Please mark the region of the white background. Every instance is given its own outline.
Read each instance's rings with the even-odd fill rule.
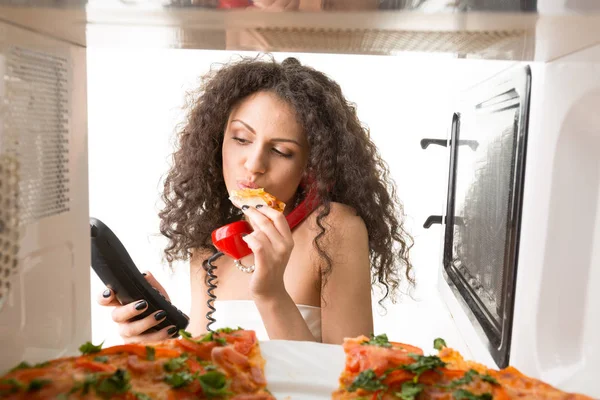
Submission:
[[[511,65],[506,62],[460,60],[444,55],[405,54],[392,57],[313,54],[294,55],[302,62],[326,73],[340,84],[347,98],[358,105],[359,119],[370,128],[372,138],[389,166],[405,209],[407,227],[416,242],[411,253],[417,285],[409,294],[400,296],[396,305],[386,301],[387,312],[377,305],[378,293],[374,293],[375,332],[388,334],[391,340],[408,342],[429,349],[434,337],[444,337],[451,346],[468,353],[457,332],[450,314],[437,295],[436,283],[440,260],[442,234],[439,224],[426,231],[422,226],[427,216],[441,213],[446,193],[447,167],[447,150],[435,145],[423,151],[419,143],[422,138],[446,138],[451,120],[452,106],[460,91],[489,77]],[[167,289],[173,303],[187,313],[190,307],[189,270],[186,264],[175,265],[174,272],[169,271],[161,256],[165,242],[159,232],[159,218],[161,183],[168,168],[176,124],[182,121],[185,92],[198,86],[199,77],[208,71],[213,63],[223,63],[240,53],[190,50],[116,50],[91,48],[87,50],[88,72],[90,215],[104,221],[121,239],[139,268],[151,271]],[[92,338],[96,344],[106,339],[105,346],[120,342],[108,308],[98,307],[95,299],[104,287],[92,271]],[[275,54],[279,61],[287,54]]]

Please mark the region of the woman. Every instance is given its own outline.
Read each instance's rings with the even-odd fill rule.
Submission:
[[[192,303],[189,330],[194,336],[205,332],[207,306],[206,260],[215,253],[210,237],[212,230],[245,217],[255,230],[243,239],[254,252],[241,260],[242,264],[256,266],[251,275],[238,270],[226,255],[215,261],[217,323],[237,326],[244,319],[244,328],[257,330],[259,338],[318,341],[340,344],[344,338],[373,332],[371,284],[380,284],[384,289],[384,298],[396,292],[402,270],[409,281],[410,264],[408,256],[410,236],[403,230],[393,184],[389,179],[387,168],[357,117],[355,107],[345,99],[339,86],[324,74],[302,65],[293,57],[279,63],[273,60],[243,59],[211,72],[205,77],[178,138],[178,146],[164,188],[165,207],[161,213],[161,231],[170,241],[165,253],[167,261],[190,260]],[[99,299],[100,304],[116,306],[112,316],[126,342],[161,340],[175,334],[175,327],[168,327],[158,332],[142,334],[149,328],[159,323],[165,316],[160,312],[139,321],[126,322],[147,308],[145,301],[120,306],[108,288]],[[283,214],[266,207],[237,209],[228,199],[230,190],[261,187],[287,204]],[[299,204],[310,190],[317,194],[321,205],[291,232],[284,217]],[[149,273],[146,277],[152,285],[165,292]]]

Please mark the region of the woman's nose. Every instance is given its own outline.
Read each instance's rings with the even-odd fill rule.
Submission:
[[[244,166],[249,172],[254,173],[264,173],[266,170],[266,158],[262,150],[258,149],[254,151],[248,153]]]

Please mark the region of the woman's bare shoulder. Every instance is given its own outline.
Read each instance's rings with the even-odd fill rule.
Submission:
[[[336,202],[330,202],[330,209],[328,215],[323,217],[322,221],[328,225],[332,225],[332,227],[349,224],[355,224],[364,223],[361,217],[359,216],[354,208],[345,204]],[[317,224],[317,219],[324,209],[324,206],[320,206],[310,215],[309,220],[311,222],[311,226]]]
[[[360,240],[368,237],[367,229],[363,219],[359,216],[354,208],[344,204],[331,201],[329,214],[321,219],[320,223],[324,228],[329,240],[326,242],[336,243],[341,236],[346,236],[351,232],[353,236]],[[307,221],[309,228],[313,235],[321,231],[318,219],[324,207],[319,207],[311,214]]]

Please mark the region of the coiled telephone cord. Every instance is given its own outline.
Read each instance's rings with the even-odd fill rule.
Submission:
[[[217,266],[212,263],[225,254],[221,252],[217,252],[208,259],[205,263],[204,267],[206,274],[205,282],[207,286],[207,293],[208,297],[207,304],[209,310],[206,314],[206,318],[208,322],[206,328],[208,332],[212,332],[211,326],[216,320],[212,316],[216,309],[214,306],[214,302],[216,298],[214,291],[217,287],[216,283],[217,277],[214,272]]]

